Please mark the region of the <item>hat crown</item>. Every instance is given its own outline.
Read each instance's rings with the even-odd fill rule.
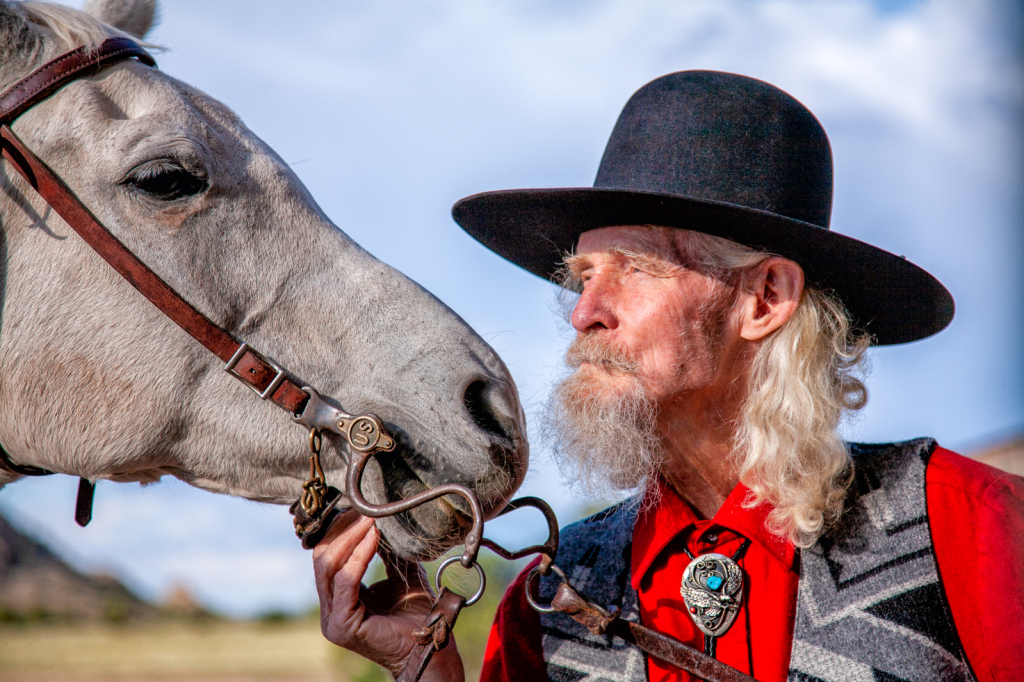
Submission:
[[[709,71],[683,71],[655,79],[636,92],[623,109],[605,151],[594,187],[653,192],[728,203],[769,212],[828,229],[832,197],[832,156],[828,139],[820,123],[803,105],[782,90],[758,80],[734,74]]]

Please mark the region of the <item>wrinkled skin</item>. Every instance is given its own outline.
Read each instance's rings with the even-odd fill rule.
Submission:
[[[499,510],[522,481],[528,459],[523,415],[512,379],[498,356],[456,315],[412,281],[372,257],[328,221],[290,169],[221,103],[157,70],[128,60],[68,85],[14,122],[14,131],[130,249],[211,320],[288,369],[293,378],[351,413],[377,413],[399,442],[398,450],[368,465],[362,491],[373,502],[396,499],[444,482],[460,482],[476,490],[489,514]],[[305,433],[283,412],[223,372],[221,362],[173,324],[102,261],[5,163],[0,178],[2,316],[0,320],[0,440],[14,461],[93,479],[150,482],[170,474],[203,489],[274,503],[292,503],[308,473]],[[468,525],[463,501],[437,501],[404,516],[379,521],[384,537],[403,557],[424,557],[454,543]],[[0,2],[0,87],[4,88],[69,47],[37,23],[25,23],[26,11]],[[89,10],[137,33],[147,30],[152,1],[98,0]],[[330,433],[325,438],[323,464],[330,483],[343,488],[347,447]],[[170,198],[153,193],[153,176],[172,173],[185,193]],[[0,485],[18,478],[0,470]]]

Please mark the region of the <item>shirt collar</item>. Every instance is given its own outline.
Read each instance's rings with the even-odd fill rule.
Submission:
[[[693,509],[659,476],[656,485],[649,490],[637,520],[633,535],[631,579],[634,589],[639,589],[640,580],[668,544],[681,533],[691,528],[700,521]],[[750,491],[744,484],[738,483],[709,524],[720,526],[731,530],[758,544],[775,560],[788,570],[795,570],[795,548],[787,539],[777,536],[769,530],[766,524],[768,516],[774,507],[767,502],[747,510],[742,506]],[[657,501],[651,505],[652,496],[656,496]]]

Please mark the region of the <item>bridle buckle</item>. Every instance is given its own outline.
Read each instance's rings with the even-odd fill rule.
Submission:
[[[286,371],[277,364],[243,342],[223,368],[225,372],[238,379],[263,400],[269,399],[286,378]],[[262,392],[255,387],[244,377],[233,369],[247,352],[251,353],[258,359],[275,370],[276,374],[274,378]]]

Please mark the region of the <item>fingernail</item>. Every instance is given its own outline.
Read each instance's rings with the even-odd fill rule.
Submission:
[[[377,541],[377,533],[375,528],[367,530],[366,534],[360,543],[375,544]]]

